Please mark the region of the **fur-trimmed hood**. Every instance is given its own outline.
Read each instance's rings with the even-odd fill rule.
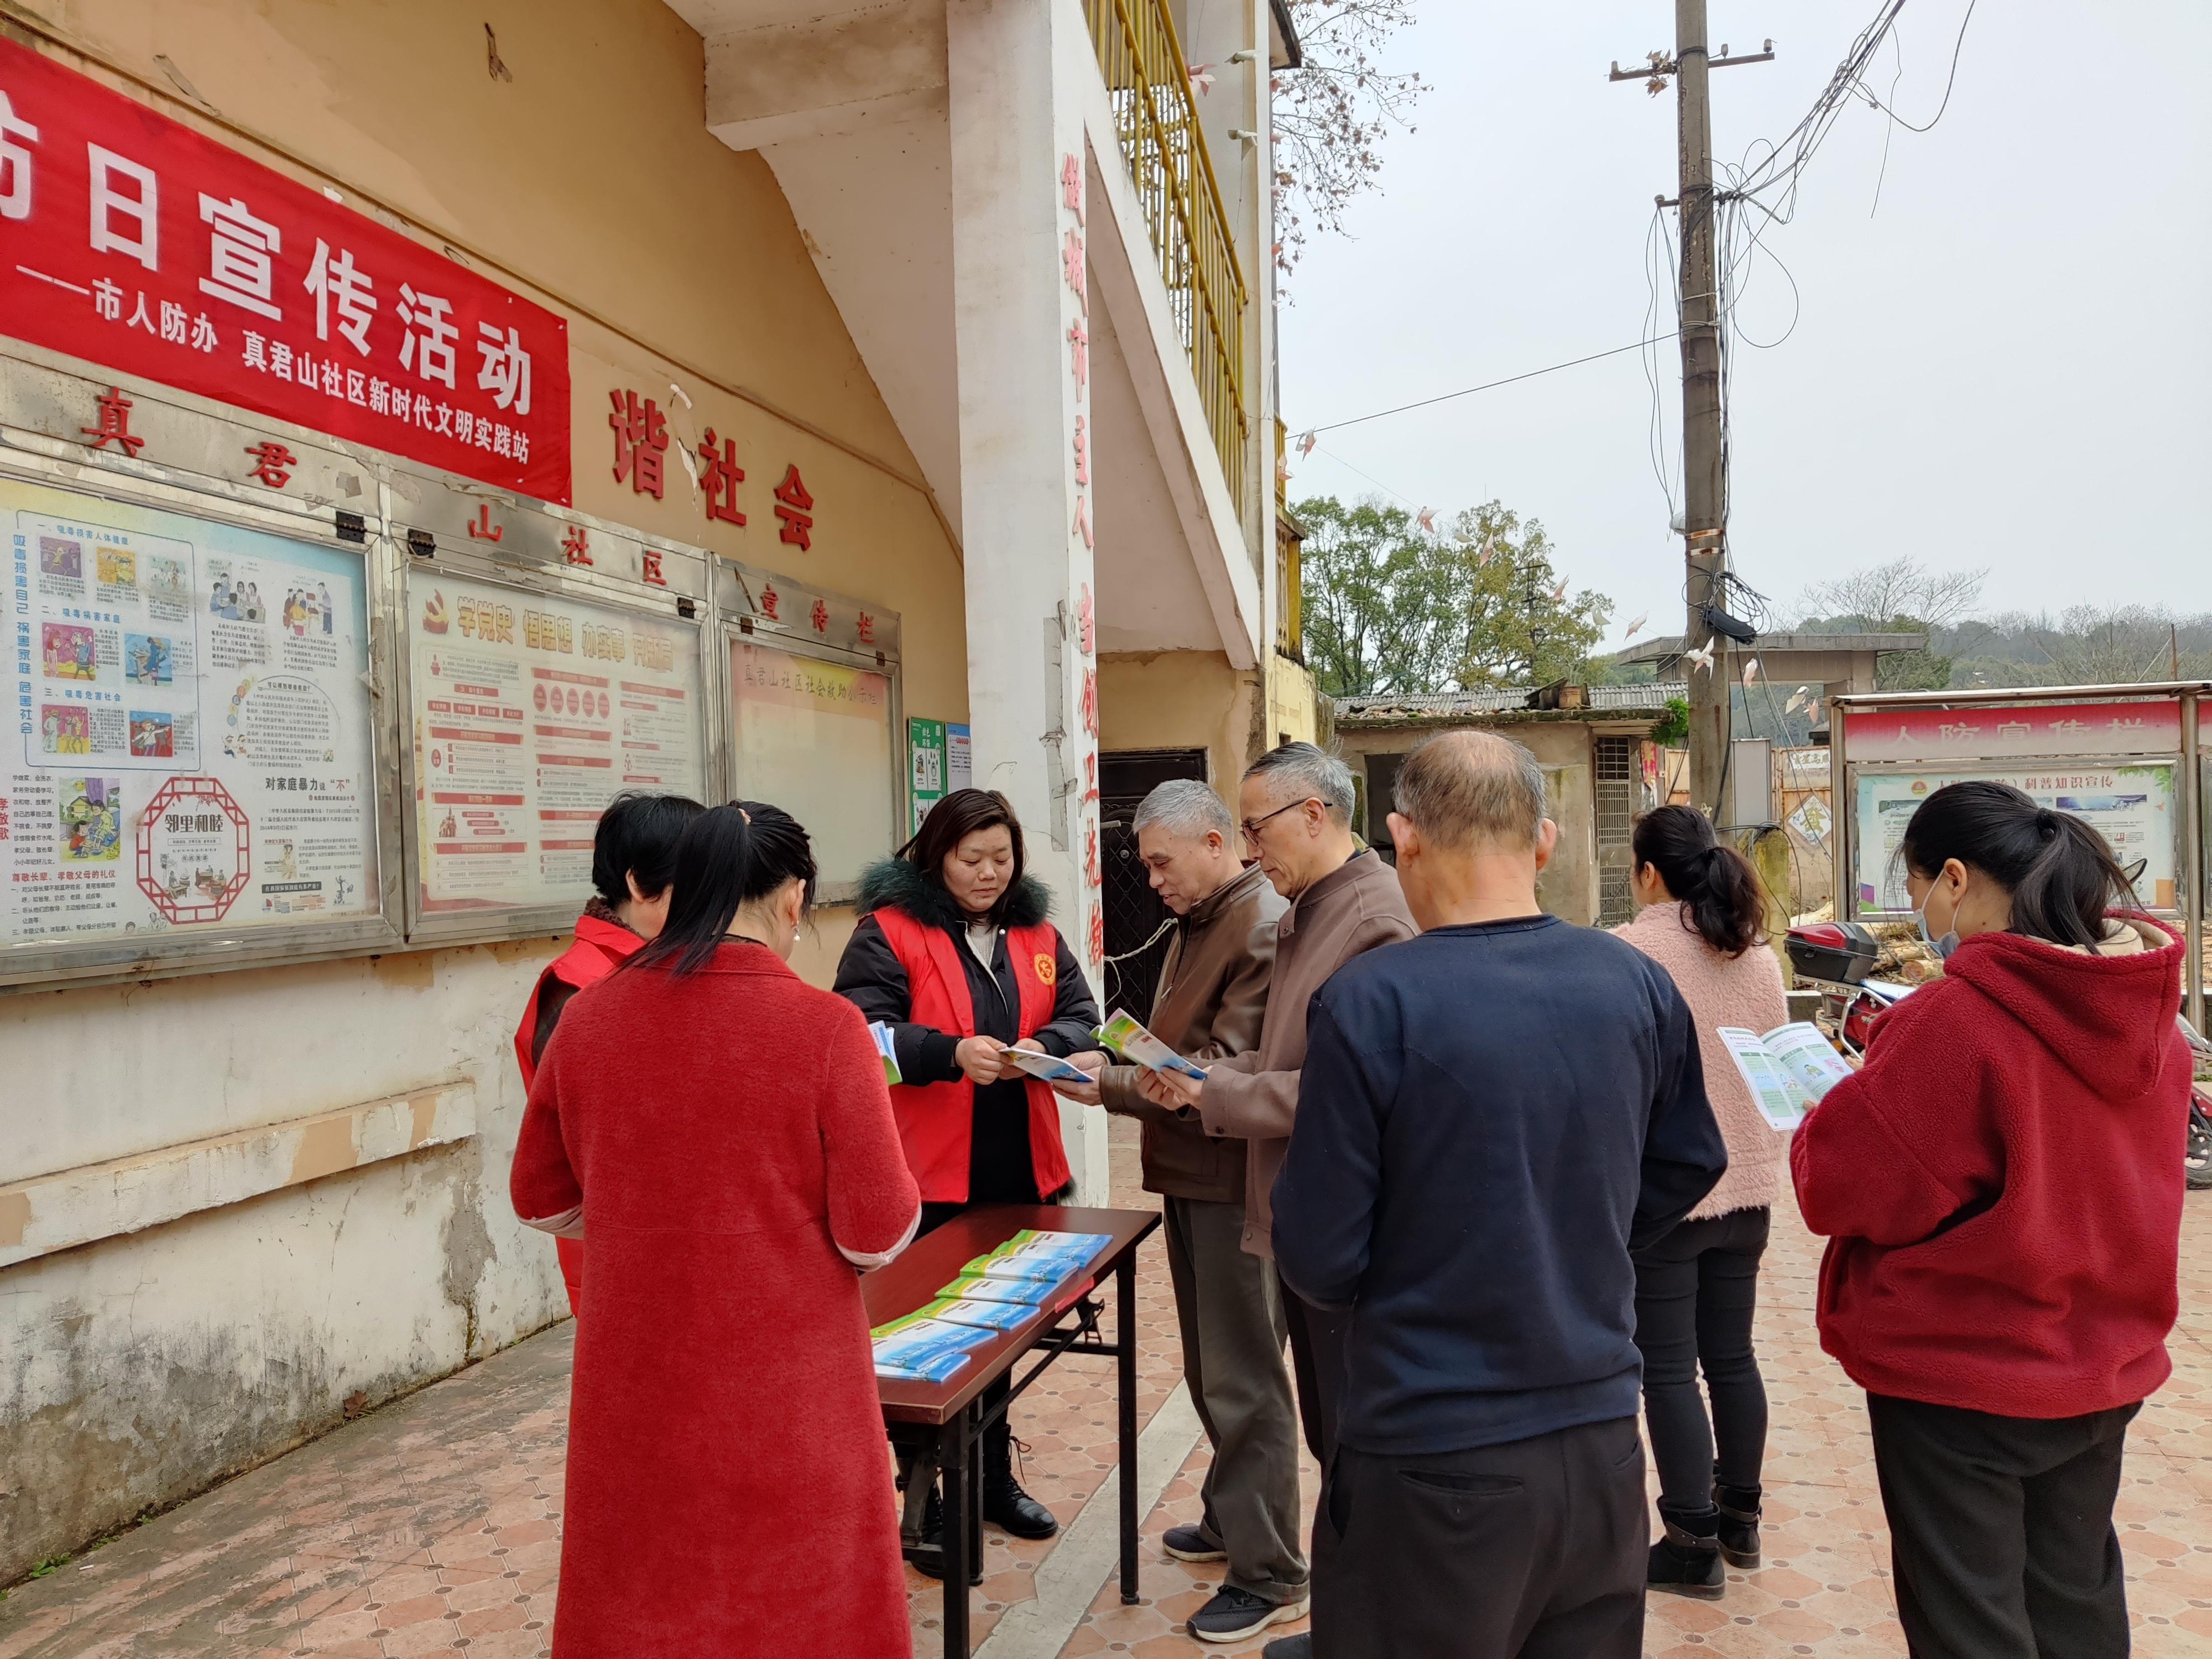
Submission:
[[[874,862],[863,871],[858,885],[857,914],[864,916],[879,908],[896,906],[924,924],[951,929],[963,927],[968,920],[943,884],[927,876],[908,860],[894,857]],[[1032,927],[1047,920],[1051,911],[1050,890],[1035,877],[1025,873],[1001,902],[1000,924],[1007,927]]]

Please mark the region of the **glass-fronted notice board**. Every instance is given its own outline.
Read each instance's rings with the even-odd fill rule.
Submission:
[[[690,623],[558,592],[489,583],[444,569],[411,568],[406,580],[417,827],[417,911],[425,917],[548,905],[580,908],[589,894],[592,843],[599,817],[615,796],[631,790],[703,798],[705,729],[698,629]]]
[[[166,942],[188,934],[356,921],[379,915],[376,755],[366,567],[362,552],[146,505],[0,476],[10,590],[9,672],[15,727],[0,757],[0,941],[10,953],[125,939]]]

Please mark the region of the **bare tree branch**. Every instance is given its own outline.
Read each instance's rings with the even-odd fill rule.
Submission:
[[[1379,145],[1393,125],[1413,131],[1407,117],[1428,86],[1419,73],[1386,73],[1379,67],[1384,46],[1395,32],[1412,21],[1414,0],[1288,0],[1303,52],[1303,68],[1277,71],[1271,79],[1278,268],[1286,276],[1295,269],[1310,233],[1341,233],[1346,209],[1356,197],[1375,188],[1382,165]]]

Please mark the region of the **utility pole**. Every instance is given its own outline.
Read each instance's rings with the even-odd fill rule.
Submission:
[[[1680,259],[1678,289],[1683,404],[1682,426],[1686,609],[1682,663],[1689,708],[1689,784],[1692,804],[1717,817],[1725,810],[1719,795],[1727,758],[1733,678],[1724,637],[1717,639],[1708,617],[1724,607],[1726,488],[1709,90],[1710,69],[1773,59],[1771,40],[1759,54],[1712,58],[1707,46],[1706,0],[1676,0],[1674,55],[1650,54],[1646,69],[1625,71],[1613,64],[1608,79],[1644,82],[1655,96],[1673,76],[1678,95],[1678,195],[1672,204],[1679,209]]]

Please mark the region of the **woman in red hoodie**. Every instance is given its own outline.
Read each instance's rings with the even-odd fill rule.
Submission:
[[[1822,1345],[1866,1390],[1904,1632],[1918,1659],[1997,1654],[2110,1659],[2130,1647],[2122,1561],[2112,1520],[2127,1424],[2171,1371],[2164,1341],[2177,1316],[2179,1240],[2191,1058],[2177,1024],[2183,945],[2146,916],[2112,911],[2129,884],[2094,830],[1994,781],[1967,781],[1937,789],[1913,814],[1900,849],[1923,931],[1948,957],[1945,974],[1881,1019],[1862,1071],[1834,1087],[1796,1133],[1790,1163],[1804,1220],[1829,1238],[1817,1304]]]

